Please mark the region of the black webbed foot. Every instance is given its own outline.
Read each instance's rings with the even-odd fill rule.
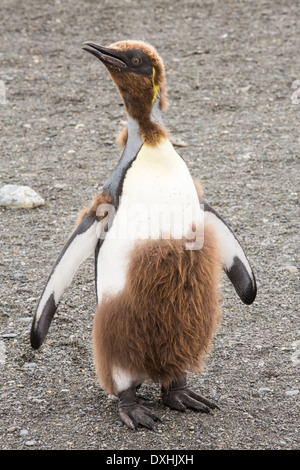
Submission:
[[[136,394],[135,386],[119,393],[119,415],[123,423],[133,430],[136,430],[137,426],[142,426],[147,428],[153,431],[156,431],[155,425],[155,421],[160,421],[160,418],[153,413],[153,412],[143,405],[139,404]]]
[[[186,382],[186,376],[173,382],[168,388],[162,387],[162,399],[163,403],[173,409],[184,411],[189,408],[205,413],[209,413],[211,409],[219,408],[215,403],[196,393],[189,389]]]

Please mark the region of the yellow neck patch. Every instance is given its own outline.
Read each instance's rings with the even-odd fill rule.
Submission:
[[[159,88],[160,87],[156,84],[155,83],[155,68],[153,67],[152,83],[154,91],[154,95],[152,101],[152,105],[153,105],[155,101],[158,94]]]

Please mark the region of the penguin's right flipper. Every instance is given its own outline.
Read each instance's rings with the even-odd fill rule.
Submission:
[[[223,260],[223,266],[224,270],[234,287],[241,300],[246,304],[251,304],[255,300],[257,291],[255,276],[248,260],[240,243],[232,230],[222,217],[207,202],[202,200],[201,204],[204,210],[204,223],[207,224],[212,225],[218,238]]]
[[[95,214],[87,214],[72,234],[62,250],[55,263],[40,298],[33,320],[31,330],[31,344],[34,349],[38,349],[44,341],[54,315],[61,299],[65,291],[70,284],[76,271],[81,263],[93,253],[99,240],[99,235],[98,231],[100,222]]]

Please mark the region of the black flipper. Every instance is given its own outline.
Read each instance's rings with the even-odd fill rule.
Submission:
[[[251,304],[255,300],[257,291],[255,276],[243,249],[232,230],[220,215],[205,201],[201,201],[201,206],[204,210],[204,220],[206,225],[212,225],[214,228],[218,238],[222,256],[224,270],[234,287],[241,300],[246,304]]]
[[[76,271],[81,263],[93,253],[99,240],[99,235],[98,231],[100,222],[97,219],[96,215],[92,214],[85,217],[72,234],[62,250],[55,263],[40,298],[33,320],[31,330],[31,344],[34,349],[38,349],[45,339],[53,317],[56,311],[60,301],[65,291],[70,284]]]

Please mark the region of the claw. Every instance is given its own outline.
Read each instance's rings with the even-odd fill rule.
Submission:
[[[138,426],[142,426],[147,428],[155,432],[156,432],[155,421],[161,421],[158,417],[147,408],[137,403],[127,406],[119,406],[119,413],[120,417],[124,424],[125,424],[134,431]]]
[[[136,427],[134,423],[130,417],[124,412],[120,409],[119,410],[119,415],[123,423],[127,425],[130,429],[135,430],[136,430]]]
[[[173,382],[169,388],[162,387],[162,397],[163,403],[173,409],[181,411],[186,411],[186,408],[190,408],[196,410],[200,412],[209,413],[211,409],[219,408],[217,404],[207,399],[201,395],[194,392],[187,387],[186,381],[185,377]]]
[[[189,389],[189,394],[193,399],[197,400],[205,405],[206,405],[206,407],[213,409],[220,409],[218,405],[214,402],[210,400],[209,400],[201,395],[196,393]]]
[[[123,423],[127,425],[131,430],[136,430],[138,426],[142,426],[156,432],[155,421],[161,421],[159,417],[146,407],[138,403],[138,400],[136,396],[135,389],[131,388],[119,393],[119,415]]]

